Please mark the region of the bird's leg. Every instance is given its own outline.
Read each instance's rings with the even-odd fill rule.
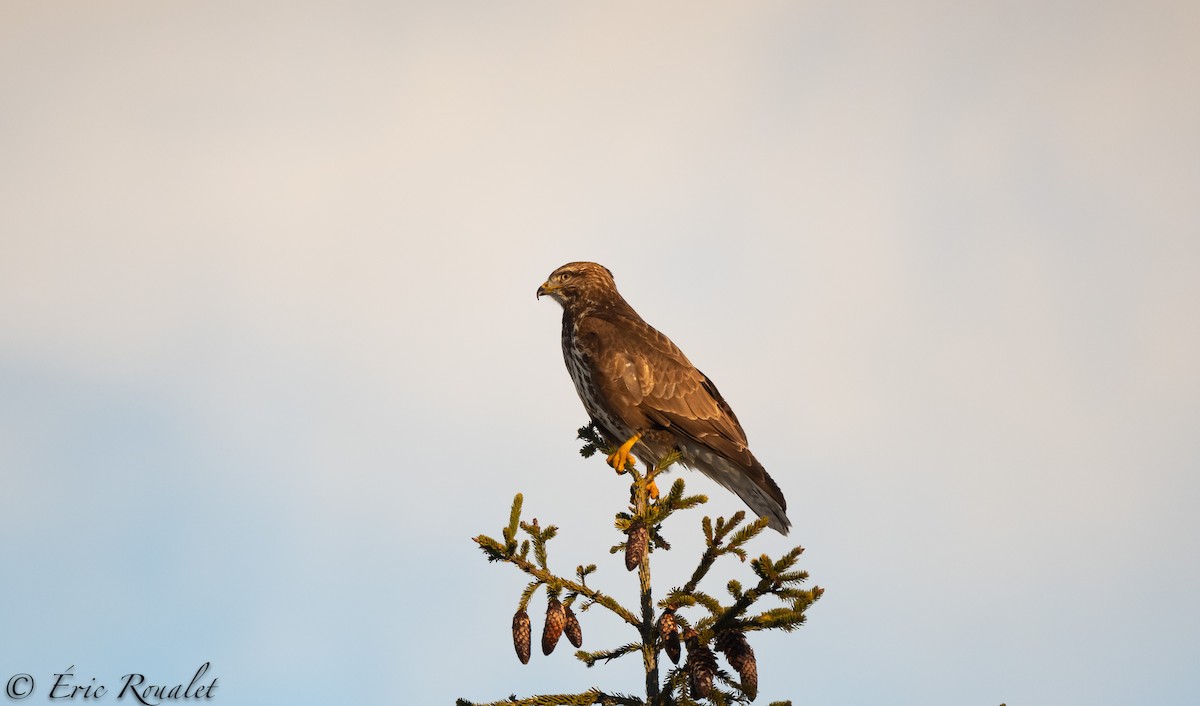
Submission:
[[[633,446],[638,442],[641,437],[641,433],[636,433],[626,441],[614,452],[607,457],[608,464],[614,468],[618,474],[624,473],[627,466],[632,466],[636,464],[636,459],[632,456],[630,452]]]

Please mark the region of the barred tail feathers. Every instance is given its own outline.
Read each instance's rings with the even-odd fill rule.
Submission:
[[[696,444],[689,444],[683,456],[682,463],[701,472],[722,486],[734,493],[759,517],[769,517],[769,526],[786,536],[792,523],[786,516],[786,501],[780,489],[761,464],[751,455],[752,467],[748,470],[741,465],[717,454],[710,448]]]

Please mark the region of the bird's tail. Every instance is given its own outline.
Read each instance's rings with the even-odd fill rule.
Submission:
[[[698,446],[691,450],[693,456],[699,463],[687,464],[688,454],[683,455],[685,464],[696,468],[735,494],[759,517],[768,517],[770,527],[786,536],[791,525],[786,513],[786,501],[781,490],[759,461],[750,454],[750,468],[714,453],[710,449]]]
[[[769,517],[769,526],[786,536],[792,524],[786,515],[786,501],[779,487],[758,461],[754,459],[752,472],[742,476],[743,480],[737,487],[731,488],[759,517]]]

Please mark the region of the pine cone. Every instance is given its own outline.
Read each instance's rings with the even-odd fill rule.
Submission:
[[[518,610],[513,618],[512,627],[512,631],[514,646],[518,657],[522,664],[527,664],[530,658],[531,636],[531,624],[529,616],[525,610]]]
[[[681,644],[678,632],[674,632],[669,635],[665,644],[665,649],[672,662],[677,665],[679,662],[681,654]]]
[[[576,648],[580,648],[582,644],[582,636],[581,627],[575,614],[570,606],[565,606],[565,622],[564,631],[571,644]]]
[[[566,621],[565,609],[556,597],[551,597],[548,603],[542,639],[542,649],[544,654],[548,655],[552,653],[563,631]]]
[[[625,563],[627,570],[632,571],[640,565],[647,552],[649,535],[648,530],[642,521],[638,520],[629,528],[625,554]]]
[[[692,698],[707,698],[712,690],[714,677],[717,670],[717,663],[715,657],[707,645],[699,643],[696,637],[688,640],[688,655],[685,667],[689,677],[689,688]]]
[[[678,665],[680,657],[680,640],[673,610],[666,610],[660,618],[659,624],[660,640],[668,656],[674,664]]]
[[[752,702],[757,695],[758,683],[758,678],[756,661],[752,653],[739,671],[740,680],[743,692]]]
[[[739,674],[743,692],[752,700],[756,697],[758,683],[756,659],[752,649],[741,632],[732,631],[721,634],[715,642],[716,649],[724,653],[727,661]]]

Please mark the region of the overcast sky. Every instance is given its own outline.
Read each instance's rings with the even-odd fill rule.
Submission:
[[[56,673],[74,665],[75,683],[116,685],[131,671],[174,684],[211,661],[218,704],[444,703],[588,689],[638,691],[637,658],[587,670],[564,649],[521,667],[512,651],[509,626],[523,582],[514,569],[485,563],[469,537],[500,531],[513,493],[524,492],[529,515],[562,527],[549,558],[558,570],[599,562],[594,584],[628,599],[634,582],[608,550],[627,489],[599,459],[581,460],[573,433],[586,419],[561,361],[558,306],[533,294],[550,270],[572,259],[605,263],[628,300],[718,383],[789,502],[792,535],[763,537],[760,552],[806,546],[803,565],[827,592],[797,634],[757,636],[761,703],[946,705],[1193,704],[1200,683],[1200,203],[1200,6],[1186,2],[471,3],[129,2],[5,2],[0,9],[0,592],[0,679],[29,672],[43,699]],[[699,512],[666,527],[676,549],[653,557],[660,592],[687,579],[699,551]],[[596,610],[582,617],[587,649],[633,639]],[[711,494],[710,515],[741,509],[733,496],[689,472],[690,489]],[[746,567],[719,564],[712,592]]]

